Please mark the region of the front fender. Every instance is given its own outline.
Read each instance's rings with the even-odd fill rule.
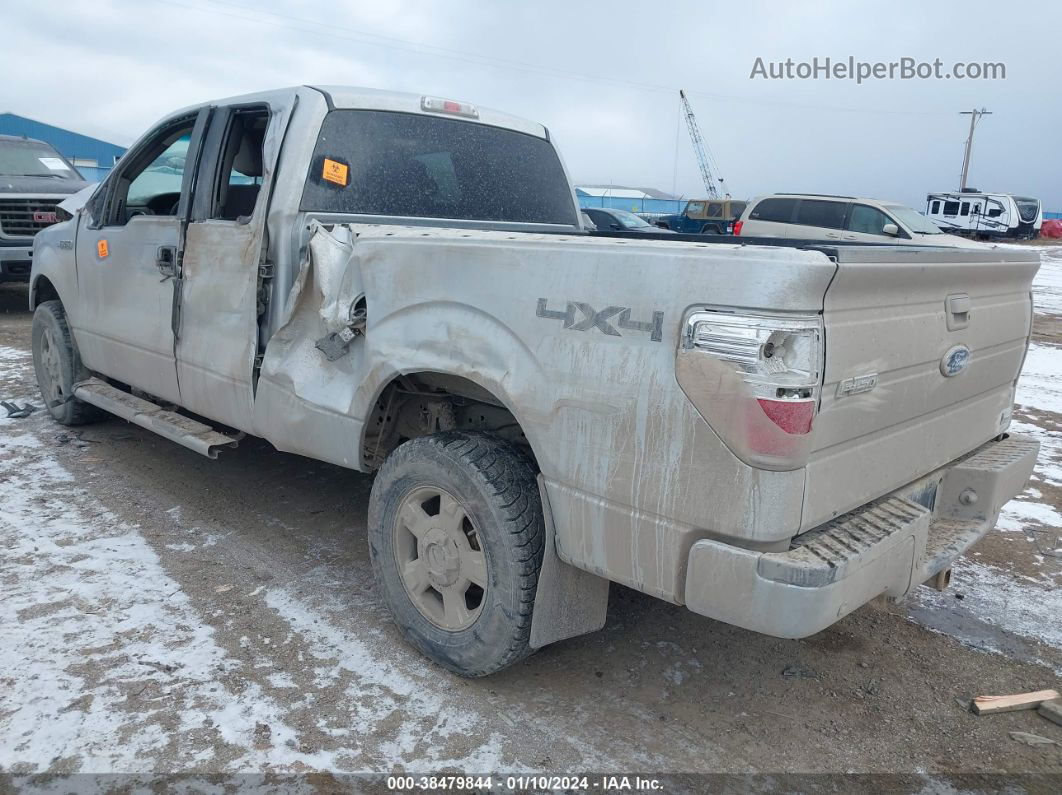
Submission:
[[[75,263],[75,248],[77,221],[76,217],[45,228],[34,237],[29,296],[29,307],[32,312],[41,301],[50,299],[41,288],[45,280],[50,283],[58,297],[64,304],[68,317],[76,313],[76,303],[73,299],[77,291],[77,279]]]

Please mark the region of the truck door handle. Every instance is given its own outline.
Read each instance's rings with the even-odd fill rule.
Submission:
[[[967,327],[970,321],[971,313],[971,302],[970,297],[966,294],[954,294],[946,297],[946,322],[948,330],[959,330]]]
[[[833,232],[825,232],[825,237],[833,239],[837,239],[841,236],[837,233]]]
[[[160,273],[164,276],[164,280],[176,276],[176,246],[159,246],[157,250],[156,262],[156,266]]]

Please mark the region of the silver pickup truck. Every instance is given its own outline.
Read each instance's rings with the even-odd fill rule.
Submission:
[[[819,244],[790,240],[634,235],[584,231],[570,182],[547,128],[459,101],[350,88],[298,87],[213,102],[172,113],[136,142],[101,186],[63,204],[65,220],[36,236],[30,297],[36,374],[52,416],[62,424],[86,422],[108,411],[211,457],[250,433],[284,450],[376,475],[369,505],[369,548],[381,595],[408,641],[438,663],[465,676],[489,675],[548,643],[602,627],[611,581],[757,632],[793,638],[816,633],[877,596],[897,597],[948,571],[953,561],[993,527],[1002,505],[1023,489],[1039,445],[1006,432],[1030,332],[1036,255],[1017,250]]]

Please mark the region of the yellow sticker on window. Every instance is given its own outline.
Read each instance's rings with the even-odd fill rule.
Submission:
[[[108,243],[106,239],[100,239],[97,243],[97,253],[99,258],[107,258],[109,254]]]
[[[325,158],[323,166],[322,177],[325,180],[342,186],[346,186],[348,179],[348,175],[349,169],[347,165],[327,158]]]

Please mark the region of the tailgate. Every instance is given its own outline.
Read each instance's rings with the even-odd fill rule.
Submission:
[[[1017,249],[949,249],[885,247],[848,248],[837,248],[838,271],[824,298],[825,364],[820,410],[815,420],[813,450],[808,466],[801,529],[807,529],[902,486],[951,461],[997,435],[1008,420],[1014,388],[1024,357],[1032,322],[1031,283],[1040,263],[1037,252]]]

